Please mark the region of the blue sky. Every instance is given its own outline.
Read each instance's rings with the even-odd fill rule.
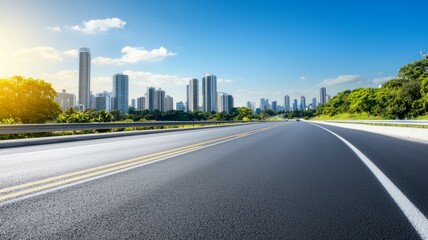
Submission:
[[[219,1],[210,0],[188,1],[184,0],[170,1],[163,0],[143,1],[1,1],[0,16],[0,77],[15,75],[43,78],[52,83],[56,90],[66,88],[68,92],[77,93],[77,81],[78,59],[75,52],[81,47],[90,47],[93,59],[91,88],[96,92],[111,91],[113,74],[123,72],[130,74],[130,96],[134,98],[143,96],[148,86],[161,87],[177,101],[185,101],[185,85],[188,78],[200,78],[207,73],[216,74],[219,80],[218,90],[234,95],[237,106],[243,106],[248,100],[258,103],[261,97],[279,101],[282,106],[284,94],[288,94],[293,99],[304,95],[308,100],[319,96],[319,87],[326,86],[328,94],[333,95],[339,91],[361,87],[376,87],[382,82],[395,76],[399,67],[409,62],[420,59],[419,50],[428,51],[428,25],[425,18],[428,2],[423,0],[389,1]]]

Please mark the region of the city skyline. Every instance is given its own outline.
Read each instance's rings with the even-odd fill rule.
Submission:
[[[0,31],[5,38],[0,48],[0,78],[15,75],[45,79],[51,83],[58,93],[63,89],[78,96],[78,69],[79,47],[91,48],[92,62],[91,89],[93,93],[113,90],[109,79],[116,73],[128,74],[132,87],[129,93],[131,99],[137,99],[148,86],[161,87],[178,101],[187,101],[185,87],[191,78],[199,78],[210,72],[218,75],[218,90],[235,96],[235,106],[245,106],[247,101],[258,102],[261,97],[281,102],[284,96],[296,99],[303,95],[308,99],[319,98],[319,87],[327,86],[331,97],[339,91],[361,87],[375,87],[396,75],[396,69],[408,62],[420,59],[419,50],[427,52],[428,32],[414,29],[424,29],[424,10],[428,4],[426,1],[396,2],[386,5],[381,2],[370,2],[370,9],[365,1],[347,3],[336,1],[327,3],[312,1],[308,4],[293,2],[267,2],[247,1],[244,5],[231,1],[217,1],[213,2],[195,1],[169,2],[165,4],[154,1],[128,1],[126,5],[116,2],[79,1],[63,2],[44,0],[36,2],[25,1],[3,1],[0,16],[5,19],[15,19],[14,12],[20,12],[29,17],[10,22],[5,20],[0,23]],[[204,13],[222,13],[222,19],[203,18]],[[243,7],[247,9],[237,16],[233,14]],[[211,35],[202,41],[196,36]],[[85,11],[80,10],[84,3]]]

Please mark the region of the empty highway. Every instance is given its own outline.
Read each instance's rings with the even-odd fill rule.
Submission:
[[[122,137],[14,148],[0,149],[0,239],[428,239],[428,143],[408,141],[366,132],[303,122],[291,122],[266,123],[126,137]]]

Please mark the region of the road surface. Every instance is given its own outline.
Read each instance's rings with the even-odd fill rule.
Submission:
[[[307,122],[274,122],[232,127],[114,138],[4,149],[0,149],[0,239],[427,239],[428,193],[428,145],[360,131],[328,126],[324,129]],[[347,141],[348,145],[337,136]]]

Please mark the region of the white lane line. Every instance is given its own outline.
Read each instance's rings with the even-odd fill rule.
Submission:
[[[0,159],[5,158],[29,155],[35,154],[52,152],[59,151],[62,153],[62,151],[67,150],[73,149],[88,148],[99,146],[103,146],[112,144],[125,143],[136,142],[143,141],[149,139],[149,140],[157,138],[162,138],[181,135],[184,134],[191,134],[195,132],[184,132],[180,133],[174,133],[176,134],[171,133],[167,136],[152,136],[142,135],[148,137],[135,139],[130,140],[116,141],[101,143],[79,146],[73,146],[60,148],[50,149],[35,151],[20,153],[14,153],[2,155],[0,155]],[[202,129],[197,133],[204,133],[211,130],[215,130],[213,129]],[[241,125],[244,126],[248,126],[246,125]]]
[[[247,135],[242,136],[229,139],[218,142],[188,151],[169,156],[148,162],[139,164],[137,165],[107,173],[88,178],[74,182],[59,186],[49,189],[44,190],[12,199],[0,202],[0,207],[17,202],[27,199],[42,195],[60,190],[68,188],[74,186],[89,182],[106,177],[134,169],[151,164],[162,161],[182,155],[183,155],[203,149],[235,140],[255,134],[259,133],[264,132],[271,129],[266,129],[268,130],[254,132]],[[256,129],[259,130],[261,129]]]
[[[375,176],[381,184],[386,190],[396,203],[423,240],[428,240],[428,219],[420,211],[401,191],[375,164],[359,150],[353,145],[345,139],[337,134],[325,128],[313,123],[308,123],[325,130],[338,138],[348,146],[361,160],[370,170]]]

